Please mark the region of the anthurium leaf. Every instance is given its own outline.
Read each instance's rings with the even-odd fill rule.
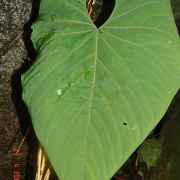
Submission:
[[[44,147],[54,168],[61,180],[108,180],[140,144],[162,117],[179,87],[180,79],[180,46],[177,32],[171,11],[169,0],[153,0],[149,1],[143,0],[116,0],[115,8],[108,20],[98,30],[94,25],[89,16],[85,7],[85,0],[41,0],[39,17],[33,25],[32,39],[38,54],[37,60],[22,77],[23,93],[23,98],[28,107],[37,136]]]

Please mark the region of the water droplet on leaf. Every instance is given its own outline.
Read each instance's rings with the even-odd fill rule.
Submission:
[[[57,89],[56,92],[59,97],[62,93],[62,90],[61,89]]]

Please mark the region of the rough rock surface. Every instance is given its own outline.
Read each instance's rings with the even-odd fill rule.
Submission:
[[[27,147],[24,143],[18,152],[17,150],[23,138],[25,132],[21,132],[21,128],[23,119],[21,118],[26,118],[27,116],[23,114],[25,107],[22,101],[21,96],[20,72],[25,60],[27,59],[27,53],[23,39],[23,28],[25,24],[29,21],[31,13],[32,1],[30,0],[1,0],[0,3],[0,62],[0,180],[23,179],[25,172],[20,172],[23,170],[24,171],[26,165]],[[23,149],[23,153],[20,153]]]

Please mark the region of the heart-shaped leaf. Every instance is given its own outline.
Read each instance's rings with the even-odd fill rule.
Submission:
[[[108,180],[124,162],[138,146],[155,126],[164,114],[179,87],[180,79],[180,48],[179,39],[171,11],[169,0],[153,0],[149,1],[143,0],[116,0],[115,8],[110,17],[98,30],[89,17],[85,5],[85,0],[42,0],[40,7],[39,19],[34,23],[33,28],[32,39],[35,47],[38,52],[38,56],[36,61],[28,71],[22,76],[23,92],[23,97],[28,107],[38,138],[44,147],[53,166],[61,180]]]

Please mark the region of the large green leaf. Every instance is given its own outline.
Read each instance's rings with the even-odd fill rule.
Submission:
[[[38,56],[36,61],[28,71],[22,76],[23,92],[23,98],[27,105],[38,137],[45,149],[52,164],[61,180],[108,180],[124,162],[144,139],[155,126],[164,114],[179,87],[180,79],[180,47],[179,40],[172,15],[169,0],[153,0],[149,1],[143,0],[116,0],[114,11],[106,23],[98,29],[95,27],[88,15],[85,6],[85,0],[42,0],[40,7],[39,17],[33,26],[32,39],[35,47],[38,52]]]

